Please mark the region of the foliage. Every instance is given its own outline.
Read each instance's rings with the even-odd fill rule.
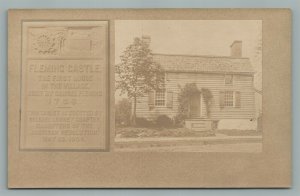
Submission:
[[[166,115],[159,115],[156,120],[156,126],[161,127],[169,128],[173,126],[173,122],[171,118],[170,118]]]
[[[133,99],[134,104],[133,113],[134,124],[135,123],[136,113],[136,98],[142,96],[152,90],[162,88],[163,80],[163,72],[159,64],[154,61],[149,47],[149,43],[140,38],[136,37],[133,42],[133,43],[128,46],[120,57],[121,61],[120,63],[116,65],[116,72],[118,76],[116,80],[116,88],[121,90],[121,94],[127,93],[128,97]]]
[[[219,121],[218,120],[214,120],[213,122],[212,120],[212,129],[213,131],[217,130]]]
[[[182,114],[177,114],[173,119],[174,123],[176,127],[184,127],[184,119],[185,119]]]
[[[190,97],[196,94],[201,93],[202,93],[203,98],[206,105],[207,110],[207,114],[209,117],[210,113],[210,109],[212,102],[213,96],[210,90],[206,88],[201,88],[201,90],[200,91],[195,83],[186,83],[183,89],[182,87],[181,90],[178,96],[179,107],[178,108],[178,115],[175,117],[177,122],[180,123],[185,119],[190,117],[189,114],[189,107]]]
[[[145,118],[141,117],[137,117],[136,120],[136,126],[139,127],[152,127],[154,126],[153,122]]]
[[[184,119],[189,118],[189,108],[190,96],[194,95],[200,92],[200,91],[196,85],[195,83],[186,83],[183,89],[182,87],[181,90],[178,96],[178,100],[179,104],[178,111],[177,119],[180,121],[181,120],[183,121]]]
[[[204,101],[207,107],[206,106],[207,111],[207,115],[210,116],[210,109],[212,102],[213,96],[210,90],[206,88],[201,88],[201,92],[203,96]]]
[[[149,48],[149,44],[145,42],[139,38],[135,38],[133,44],[131,44],[126,48],[121,57],[121,63],[116,65],[116,73],[118,74],[119,80],[117,80],[117,88],[120,89],[122,94],[127,93],[128,97],[131,98],[141,96],[145,93],[155,89],[159,88],[162,82],[162,77],[160,77],[162,72],[159,64],[153,61],[153,58],[151,54],[151,50]]]
[[[116,105],[115,110],[115,121],[117,125],[127,126],[130,125],[131,107],[131,103],[128,99],[124,98],[123,99],[119,101]]]

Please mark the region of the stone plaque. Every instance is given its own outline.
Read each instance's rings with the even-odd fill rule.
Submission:
[[[107,42],[108,21],[65,21],[61,22],[55,21],[35,22],[31,21],[22,23],[22,35],[21,110],[20,143],[21,149],[75,149],[79,150],[90,149],[105,149],[106,145],[106,127],[105,123],[106,101],[106,92]]]

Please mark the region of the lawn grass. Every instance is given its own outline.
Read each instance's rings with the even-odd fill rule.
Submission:
[[[261,131],[253,130],[216,130],[216,133],[223,134],[229,136],[261,136],[262,134],[262,132]]]
[[[135,127],[116,127],[116,137],[119,138],[136,138],[157,137],[202,137],[215,136],[215,134],[211,131],[199,132],[201,131],[193,131],[189,129],[181,127],[177,128],[161,128],[153,127],[155,128]]]
[[[137,138],[158,137],[204,137],[215,136],[215,134],[223,134],[229,136],[261,136],[262,134],[263,133],[255,130],[226,130],[204,131],[194,131],[184,127],[163,128],[155,127],[116,127],[116,137],[119,138]]]

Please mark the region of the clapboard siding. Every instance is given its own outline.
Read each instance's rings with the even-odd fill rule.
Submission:
[[[224,78],[224,74],[193,73],[168,72],[166,75],[166,83],[165,81],[166,91],[173,92],[173,108],[161,107],[154,107],[153,109],[149,109],[148,102],[148,96],[146,95],[137,99],[137,117],[155,118],[159,115],[165,114],[170,117],[174,117],[177,113],[179,104],[178,101],[178,93],[180,93],[180,88],[182,88],[188,83],[196,83],[199,89],[206,88],[210,90],[213,96],[212,104],[210,110],[210,114],[209,118],[214,119],[249,119],[254,118],[255,110],[255,100],[253,86],[253,75],[239,75],[237,74],[233,75],[233,84],[229,85],[225,85]],[[219,104],[219,97],[220,91],[226,91],[224,90],[236,91],[240,91],[240,108],[221,108]],[[202,106],[202,111],[204,113],[206,113],[206,108]],[[202,100],[202,105],[205,103]]]

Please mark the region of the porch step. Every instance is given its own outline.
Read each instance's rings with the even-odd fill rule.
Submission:
[[[185,127],[192,130],[197,131],[211,131],[212,129],[212,120],[202,119],[204,120],[196,119],[188,119],[186,120],[185,121]]]

